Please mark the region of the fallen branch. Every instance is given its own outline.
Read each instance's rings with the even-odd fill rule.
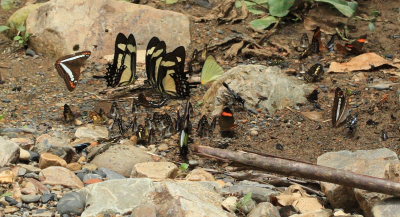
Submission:
[[[257,154],[244,152],[237,152],[205,146],[195,145],[194,149],[196,153],[212,156],[255,167],[263,169],[269,172],[290,176],[293,176],[315,180],[333,183],[350,187],[362,189],[374,192],[382,193],[390,195],[400,196],[400,183],[395,182],[379,178],[358,174],[349,171],[311,164],[267,155],[263,156]]]

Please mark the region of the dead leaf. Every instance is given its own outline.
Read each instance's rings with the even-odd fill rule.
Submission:
[[[328,72],[348,72],[364,70],[371,70],[371,69],[385,65],[387,65],[398,68],[400,67],[400,64],[395,64],[392,62],[383,58],[375,53],[371,52],[372,53],[365,53],[360,55],[353,58],[348,62],[344,63],[332,62],[329,67]]]
[[[246,19],[247,18],[249,13],[248,10],[247,6],[244,2],[243,0],[242,0],[241,15],[238,17],[232,20],[233,23],[236,23]]]
[[[233,44],[225,54],[225,56],[227,59],[231,59],[237,56],[237,55],[241,48],[242,49],[244,45],[244,41],[240,41],[240,42]]]
[[[323,121],[322,112],[312,111],[308,112],[300,112],[303,116],[311,120],[321,122]]]

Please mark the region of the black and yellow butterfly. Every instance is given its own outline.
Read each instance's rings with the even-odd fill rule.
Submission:
[[[150,41],[147,47],[146,54],[146,69],[147,79],[148,83],[159,92],[164,95],[171,97],[178,98],[187,98],[190,94],[190,88],[196,87],[194,83],[188,83],[188,73],[184,71],[185,65],[186,52],[184,47],[180,46],[170,53],[166,53],[166,46],[164,41],[160,41],[157,37],[153,37]]]
[[[116,38],[115,45],[115,51],[114,56],[113,63],[108,65],[107,72],[105,77],[107,81],[107,86],[112,87],[123,86],[128,85],[134,83],[137,78],[136,71],[136,61],[137,57],[136,50],[137,52],[135,37],[131,34],[127,37],[123,33],[119,33]]]

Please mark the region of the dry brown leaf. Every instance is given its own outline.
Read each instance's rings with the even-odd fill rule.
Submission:
[[[225,57],[229,59],[231,59],[237,56],[238,53],[240,49],[242,49],[244,45],[244,41],[240,41],[240,42],[233,44],[226,53]]]
[[[389,65],[398,68],[400,67],[400,64],[395,64],[392,62],[383,58],[375,53],[371,52],[372,53],[365,53],[360,55],[353,58],[348,62],[343,63],[333,62],[330,65],[328,72],[348,72],[364,70],[368,70],[385,65]]]
[[[308,112],[300,112],[303,116],[311,120],[321,122],[323,121],[322,112],[312,111]]]

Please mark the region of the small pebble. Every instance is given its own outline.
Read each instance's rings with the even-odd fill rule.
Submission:
[[[258,131],[256,130],[251,130],[250,133],[251,136],[257,136],[258,135]]]
[[[41,196],[39,195],[23,195],[22,194],[21,199],[24,203],[34,203],[38,202]]]
[[[40,202],[43,203],[48,203],[50,201],[55,200],[57,196],[55,194],[49,193],[45,193],[47,194],[43,194],[40,198]]]
[[[24,176],[26,174],[27,170],[24,168],[19,168],[18,172],[18,176]]]
[[[5,197],[5,201],[9,203],[9,205],[13,206],[18,204],[18,201],[17,201],[13,198],[9,196],[5,196],[4,199]]]
[[[27,56],[32,56],[30,57],[36,56],[36,52],[33,50],[29,48],[28,48],[25,53]]]

